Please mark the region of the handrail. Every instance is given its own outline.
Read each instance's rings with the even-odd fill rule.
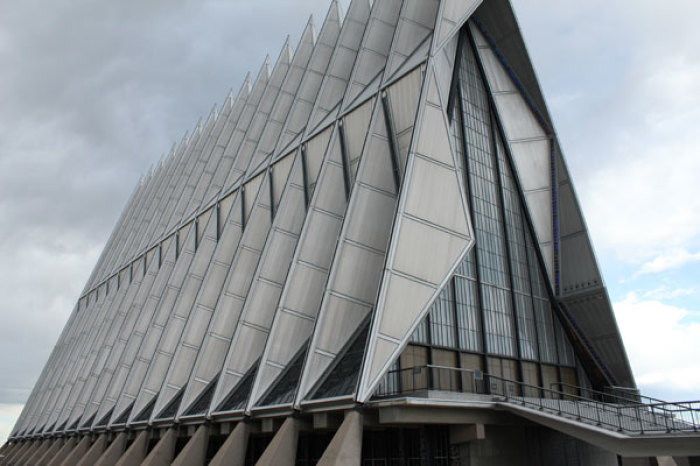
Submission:
[[[640,434],[666,432],[700,432],[700,402],[669,403],[640,395],[634,400],[572,385],[558,382],[550,385],[550,389],[515,381],[474,370],[431,365],[425,365],[392,371],[386,374],[375,394],[375,398],[382,398],[411,395],[424,397],[430,390],[439,390],[466,393],[489,394],[502,397],[503,401],[574,419],[578,421],[617,431]],[[593,397],[583,396],[586,392],[597,395]],[[595,399],[601,395],[606,395],[604,399]],[[556,385],[563,390],[551,389]],[[648,400],[652,403],[644,403],[640,400]],[[606,401],[612,398],[617,402]]]
[[[623,402],[632,402],[632,404],[642,404],[647,406],[656,405],[676,405],[685,408],[689,407],[694,403],[698,403],[698,401],[692,401],[670,402],[656,398],[643,395],[636,389],[625,387],[610,387],[612,388],[626,390],[634,390],[638,392],[633,395],[630,394],[630,398],[624,397],[611,392],[600,391],[585,387],[581,387],[561,382],[554,382],[550,384],[550,389],[555,386],[563,388],[565,387],[578,390],[583,393],[588,393],[600,396],[603,399],[607,399],[611,398]],[[649,402],[643,402],[639,400],[646,400]]]

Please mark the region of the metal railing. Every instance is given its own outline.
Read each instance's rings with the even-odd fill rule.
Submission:
[[[502,397],[503,401],[611,430],[633,434],[660,433],[700,433],[700,401],[692,402],[669,403],[627,390],[617,390],[613,392],[603,392],[562,383],[554,383],[548,389],[472,370],[428,365],[388,372],[375,393],[375,398],[388,398],[402,396],[427,396],[429,391],[445,391],[463,393],[486,394]]]

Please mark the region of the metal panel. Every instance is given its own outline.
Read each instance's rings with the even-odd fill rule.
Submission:
[[[152,324],[146,334],[137,359],[132,367],[123,392],[115,410],[122,412],[139,393],[145,374],[145,370],[153,359],[157,344],[174,309],[177,296],[185,280],[187,271],[194,256],[195,248],[195,229],[190,224],[184,228],[185,231],[178,232],[178,237],[185,237],[174,245],[181,250],[158,305]]]
[[[400,169],[404,172],[410,146],[413,136],[413,129],[416,118],[423,80],[424,72],[423,68],[416,68],[415,70],[391,86],[387,90],[390,99],[392,115],[398,145],[397,149],[399,156]]]
[[[321,152],[322,146],[307,145],[308,156],[319,159],[309,152],[327,153],[325,157],[321,157],[324,162],[318,177],[318,188],[314,191],[309,212],[301,232],[296,232],[300,238],[286,283],[279,302],[279,310],[284,309],[292,319],[304,320],[315,315],[320,304],[320,298],[327,275],[327,268],[335,248],[335,243],[341,225],[344,208],[339,212],[331,212],[319,210],[316,205],[318,199],[322,199],[335,190],[343,191],[342,171],[331,168],[338,165],[334,159],[339,159],[340,142],[336,131],[330,150]],[[261,300],[253,300],[249,299],[243,320],[249,322],[256,316],[255,323],[259,329],[266,332],[270,329],[274,332],[278,324],[273,324],[276,308]],[[266,340],[275,345],[287,343],[287,352],[293,355],[301,342],[295,341],[302,337],[302,333],[292,333],[284,329],[284,335],[270,337]],[[233,371],[242,374],[247,372],[252,362],[260,356],[252,355],[246,360],[235,361],[235,356],[229,359],[227,372]],[[261,394],[267,387],[260,388],[257,376],[253,386],[253,400],[259,389]],[[231,356],[239,344],[234,340],[230,352]],[[322,135],[318,138],[322,143],[328,140],[327,135]],[[259,285],[254,291],[254,295],[265,289]],[[266,305],[261,307],[253,306],[257,301]],[[266,260],[280,260],[267,255]],[[281,268],[286,269],[290,265],[284,264]],[[222,393],[227,394],[232,385]],[[260,369],[258,376],[266,370]],[[241,363],[245,365],[232,366]],[[267,358],[263,354],[263,361]]]
[[[439,0],[404,0],[392,47],[391,53],[387,62],[387,76],[394,77],[396,73],[409,58],[420,48],[421,44],[428,40],[433,31],[440,2]],[[415,95],[420,95],[419,89]]]
[[[374,106],[376,99],[372,98],[349,114],[343,120],[343,125],[345,138],[346,156],[349,165],[350,183],[354,182],[360,157],[362,155],[363,149],[367,136]]]
[[[128,313],[137,313],[138,317],[132,329],[127,323],[126,319],[114,337],[106,340],[104,350],[108,352],[106,361],[103,367],[91,374],[95,387],[90,395],[88,405],[81,419],[81,425],[93,419],[93,425],[98,424],[104,417],[108,415],[121,391],[130,367],[134,360],[142,338],[156,309],[160,297],[168,280],[176,259],[176,246],[172,238],[165,241],[162,246],[160,265],[151,264],[158,272],[149,291],[142,286]],[[149,269],[145,280],[149,280],[153,270]]]
[[[226,180],[233,166],[236,156],[245,136],[247,130],[268,84],[270,79],[270,66],[269,57],[267,57],[259,73],[247,99],[236,122],[235,127],[228,142],[225,145],[224,153],[204,198],[206,203],[223,194],[222,192]]]
[[[210,329],[210,335],[203,344],[202,350],[184,397],[183,408],[190,405],[221,369],[228,350],[227,362],[236,367],[240,364],[249,365],[260,355],[253,350],[258,346],[261,352],[264,342],[252,342],[247,339],[265,338],[257,335],[261,334],[246,323],[246,319],[258,318],[260,314],[256,309],[253,313],[248,311],[253,306],[264,305],[258,297],[270,296],[269,290],[270,280],[280,280],[288,267],[278,261],[290,256],[289,252],[282,252],[282,248],[293,248],[296,243],[293,239],[296,233],[301,227],[304,206],[302,165],[301,157],[297,157],[285,189],[266,245],[259,253],[260,259],[255,268],[245,270],[252,282],[251,288],[246,295],[250,295],[246,302],[240,301],[235,304],[236,315],[242,315],[239,326],[220,326],[213,320]],[[215,407],[239,379],[237,374],[244,373],[247,369],[240,371],[230,369],[222,374],[212,401]],[[228,342],[233,349],[236,345],[246,345],[238,347],[239,360],[232,362]],[[278,255],[271,255],[271,244],[275,247],[274,251],[282,254]],[[224,314],[231,314],[230,308],[226,306]],[[266,274],[271,271],[272,275],[268,279]],[[291,242],[283,240],[292,238]]]
[[[359,50],[370,13],[370,5],[368,0],[352,0],[346,16],[330,63],[319,92],[307,129],[307,133],[316,129],[319,125],[342,101]]]
[[[294,104],[299,100],[297,96],[302,82],[307,75],[307,69],[315,49],[313,21],[311,18],[302,35],[279,93],[273,102],[273,106],[258,145],[251,167],[253,172],[269,161],[278,146],[282,132],[287,123]]]
[[[403,0],[386,0],[379,2],[374,2],[363,39],[344,99],[343,110],[349,108],[361,94],[368,91],[372,93],[377,91],[367,88],[375,82],[377,90],[380,82],[375,80],[382,72],[386,65],[397,23]]]
[[[393,231],[390,250],[370,334],[357,401],[364,402],[371,396],[375,386],[410,338],[414,330],[422,320],[439,291],[473,245],[473,236],[463,187],[456,171],[456,163],[448,130],[447,118],[437,88],[435,70],[429,66],[416,130],[419,137],[414,140],[401,193],[397,219]],[[401,296],[391,289],[392,280],[397,275],[412,278],[413,292],[406,290]],[[403,295],[417,293],[417,298],[407,303]],[[441,178],[442,186],[437,190],[433,183],[436,176]]]
[[[307,125],[325,75],[330,63],[341,29],[341,11],[339,1],[333,0],[320,33],[306,72],[298,91],[296,100],[291,110],[277,148],[277,152],[284,150],[295,140],[297,136],[303,133]]]
[[[443,0],[438,22],[436,26],[437,39],[434,44],[434,52],[443,47],[461,28],[482,2],[482,0]]]
[[[196,252],[173,311],[173,318],[169,322],[158,348],[158,357],[166,368],[171,367],[169,375],[173,378],[185,378],[189,376],[189,369],[184,362],[175,359],[175,354],[178,348],[182,347],[181,340],[186,327],[193,319],[192,314],[196,317],[201,316],[202,312],[207,316],[211,313],[205,308],[198,307],[196,301],[207,271],[210,267],[214,255],[217,248],[217,218],[210,215],[208,220],[202,219],[206,224],[203,228],[203,239]],[[164,385],[166,373],[148,372],[142,390],[151,390],[160,393],[154,409],[154,414],[160,413],[179,392],[179,387],[173,392],[172,388]],[[136,404],[138,407],[139,399]]]
[[[232,169],[224,183],[224,191],[231,189],[244,177],[252,160],[259,143],[284,83],[289,70],[292,64],[293,56],[289,39],[288,39],[272,72],[270,79],[252,118],[233,163]],[[311,33],[308,26],[306,35]]]

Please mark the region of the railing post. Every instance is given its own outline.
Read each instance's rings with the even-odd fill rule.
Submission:
[[[618,431],[623,431],[622,424],[622,417],[620,413],[620,405],[618,404],[616,408],[617,410],[618,427]]]
[[[693,404],[689,404],[689,409],[691,417],[691,421],[693,426],[693,430],[696,432],[698,431],[698,427],[695,421],[695,417],[694,412],[692,405]]]
[[[601,409],[598,402],[597,401],[594,407],[597,417],[597,426],[601,426],[602,425],[601,418],[601,413],[600,415]]]
[[[575,401],[575,402],[577,409],[577,420],[580,421],[581,421],[581,412],[580,401]]]
[[[640,430],[641,434],[644,434],[644,429],[643,422],[640,415],[639,409],[639,405],[637,405],[635,409],[636,411],[637,417],[638,423],[639,421]]]

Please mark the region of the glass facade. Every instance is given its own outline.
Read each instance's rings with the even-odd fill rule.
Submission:
[[[470,38],[465,31],[462,38],[458,67],[451,105],[451,135],[462,183],[469,202],[476,242],[474,247],[457,269],[453,278],[442,291],[425,320],[416,330],[406,353],[414,354],[419,347],[432,347],[419,362],[436,366],[458,366],[465,369],[484,370],[493,375],[521,381],[533,385],[541,385],[564,380],[576,363],[576,357],[567,336],[554,312],[549,292],[517,181],[509,157]],[[397,373],[416,365],[415,358],[402,357],[393,369]],[[444,355],[446,349],[452,350],[455,357]]]

